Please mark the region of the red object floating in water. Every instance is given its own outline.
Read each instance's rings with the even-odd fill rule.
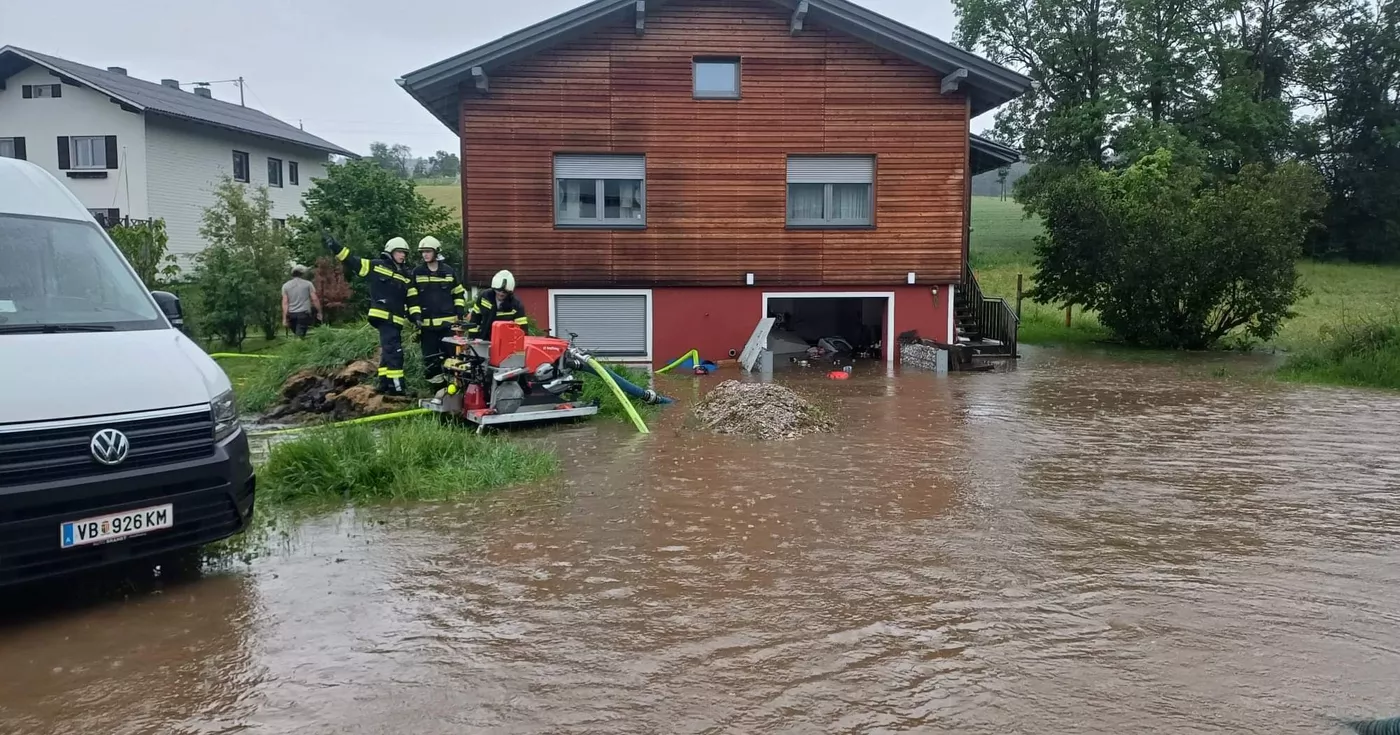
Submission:
[[[829,378],[835,380],[846,380],[850,378],[850,374],[846,372],[842,371],[831,371],[828,375]]]

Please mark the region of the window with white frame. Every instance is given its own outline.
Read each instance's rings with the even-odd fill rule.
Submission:
[[[580,154],[557,154],[554,159],[554,176],[556,192],[555,222],[559,225],[607,227],[640,227],[645,225],[645,157],[641,155]]]
[[[794,226],[829,227],[854,226],[869,226],[873,224],[874,195],[873,188],[875,161],[874,156],[789,156],[788,161],[788,224]]]
[[[72,136],[70,140],[72,168],[77,169],[103,169],[108,168],[106,140],[105,136]]]

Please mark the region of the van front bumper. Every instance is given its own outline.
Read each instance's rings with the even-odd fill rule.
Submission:
[[[254,509],[255,481],[246,434],[241,430],[215,447],[213,453],[202,458],[97,476],[0,487],[0,587],[149,557],[195,547],[232,536],[248,527]],[[173,505],[173,527],[96,545],[62,548],[60,526],[66,522],[165,504]]]

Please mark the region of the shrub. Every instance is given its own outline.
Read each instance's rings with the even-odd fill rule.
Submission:
[[[413,182],[399,178],[370,159],[328,165],[326,175],[316,180],[303,197],[305,216],[288,218],[288,227],[293,251],[302,262],[314,262],[326,253],[320,233],[324,227],[354,254],[364,258],[377,258],[385,243],[393,237],[404,237],[413,248],[424,235],[439,237],[446,252],[461,254],[461,223],[448,209],[433,203],[416,191]],[[367,302],[367,291],[363,279],[356,279],[350,283],[355,295],[352,310],[362,309]]]
[[[147,221],[129,221],[109,227],[107,231],[124,256],[149,290],[161,290],[179,278],[180,272],[175,255],[168,252],[168,240],[164,220],[155,219]]]
[[[550,453],[501,438],[479,436],[462,427],[444,423],[434,417],[415,417],[379,424],[377,428],[353,426],[313,430],[298,438],[274,446],[259,476],[259,502],[273,505],[308,501],[445,500],[464,494],[542,479],[554,472],[558,463]]]
[[[340,262],[327,255],[323,255],[315,261],[313,282],[324,312],[322,318],[327,322],[339,322],[349,317],[349,307],[354,294],[344,274],[344,268]]]
[[[1046,233],[1036,238],[1036,286],[1029,295],[1042,302],[1080,305],[1097,311],[1100,321],[1125,342],[1152,347],[1203,349],[1217,345],[1221,339],[1238,329],[1246,339],[1271,339],[1302,293],[1295,263],[1324,200],[1317,173],[1301,164],[1285,164],[1271,170],[1251,165],[1230,181],[1209,184],[1200,169],[1177,162],[1170,151],[1161,149],[1120,172],[1086,167],[1047,182],[1029,198],[1027,210],[1043,217]]]
[[[245,186],[225,177],[214,191],[216,203],[204,211],[200,232],[209,244],[196,258],[196,282],[201,288],[201,311],[205,331],[223,337],[226,343],[236,347],[242,344],[249,326],[260,327],[268,340],[273,339],[280,324],[280,286],[291,263],[283,232],[274,225],[267,187],[257,187],[249,197]]]

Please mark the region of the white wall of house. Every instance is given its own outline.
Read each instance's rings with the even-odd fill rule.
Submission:
[[[48,70],[36,65],[9,77],[0,93],[0,138],[24,137],[28,160],[43,167],[65,184],[88,209],[119,209],[122,216],[145,218],[149,216],[146,150],[147,136],[143,114],[124,111],[106,95],[84,87],[63,84],[60,98],[22,98],[22,85],[48,85],[60,83]],[[72,178],[59,168],[58,136],[113,136],[117,138],[117,168],[104,170],[106,178]]]
[[[233,176],[233,151],[249,153],[249,187],[268,186],[275,217],[283,219],[303,212],[301,198],[314,179],[324,177],[328,154],[311,149],[197,124],[149,116],[146,129],[149,167],[149,198],[151,215],[165,219],[171,252],[184,257],[201,251],[205,244],[199,232],[203,211],[213,203],[213,191],[223,176]],[[269,186],[269,157],[282,160],[282,187]],[[293,185],[289,172],[289,162],[298,162],[299,182]]]

